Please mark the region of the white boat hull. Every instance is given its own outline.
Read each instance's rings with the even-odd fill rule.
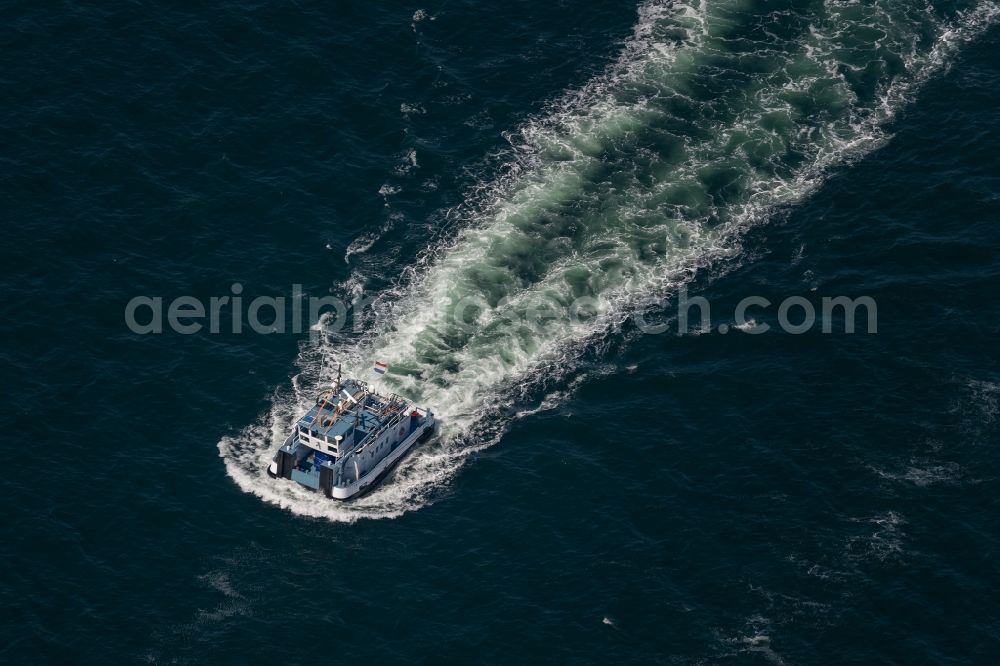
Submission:
[[[399,461],[412,448],[433,430],[435,423],[433,415],[429,414],[425,422],[398,445],[395,450],[387,455],[369,471],[353,483],[340,487],[336,486],[332,487],[332,498],[340,500],[347,500],[357,496],[369,490],[381,480]]]

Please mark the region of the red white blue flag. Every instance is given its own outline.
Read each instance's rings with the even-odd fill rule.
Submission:
[[[385,374],[388,368],[388,366],[385,362],[381,361],[376,361],[373,369],[375,373],[380,374]]]

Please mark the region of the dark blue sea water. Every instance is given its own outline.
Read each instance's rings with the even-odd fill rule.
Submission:
[[[1000,7],[994,1],[622,2],[155,3],[6,2],[0,113],[4,453],[0,657],[4,663],[359,663],[994,664],[1000,654],[997,606],[1000,277]],[[263,473],[270,453],[330,377],[330,361],[367,380],[378,358],[391,364],[384,386],[437,409],[442,429],[374,493],[341,505]],[[244,298],[332,296],[369,303],[355,325],[318,334],[232,331],[138,335],[125,324],[132,297],[232,296],[237,282]],[[747,295],[769,299],[870,296],[877,304],[877,330],[782,332],[776,306],[753,310],[761,335],[735,325],[734,308]],[[710,301],[710,321],[685,335],[644,333],[636,316],[676,323],[668,306],[682,292]],[[505,325],[545,303],[555,316],[522,326]],[[572,301],[588,298],[584,316],[568,317]],[[475,303],[461,322],[453,316],[462,298]]]

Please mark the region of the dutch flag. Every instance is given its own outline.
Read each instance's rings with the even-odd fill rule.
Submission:
[[[375,373],[380,374],[385,374],[388,368],[388,366],[385,362],[381,361],[376,361],[373,369]]]

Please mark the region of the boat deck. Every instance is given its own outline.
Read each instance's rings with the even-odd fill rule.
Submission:
[[[363,440],[363,435],[376,430],[393,417],[398,410],[393,410],[386,414],[375,413],[368,409],[362,410],[359,417],[357,409],[341,413],[333,422],[322,426],[317,420],[319,405],[315,405],[298,423],[306,426],[312,431],[332,439],[339,435],[345,437],[354,427],[357,420],[358,437],[357,442]],[[334,407],[325,407],[322,412],[323,419],[332,418],[334,411]],[[322,423],[327,424],[324,419]]]
[[[318,491],[320,484],[320,465],[324,462],[332,459],[331,456],[316,452],[312,452],[303,460],[298,465],[292,472],[292,479],[297,482]]]
[[[292,471],[291,476],[292,480],[298,483],[314,490],[318,490],[320,486],[320,476],[318,467],[314,467],[313,469],[308,471],[300,469],[296,469]]]

